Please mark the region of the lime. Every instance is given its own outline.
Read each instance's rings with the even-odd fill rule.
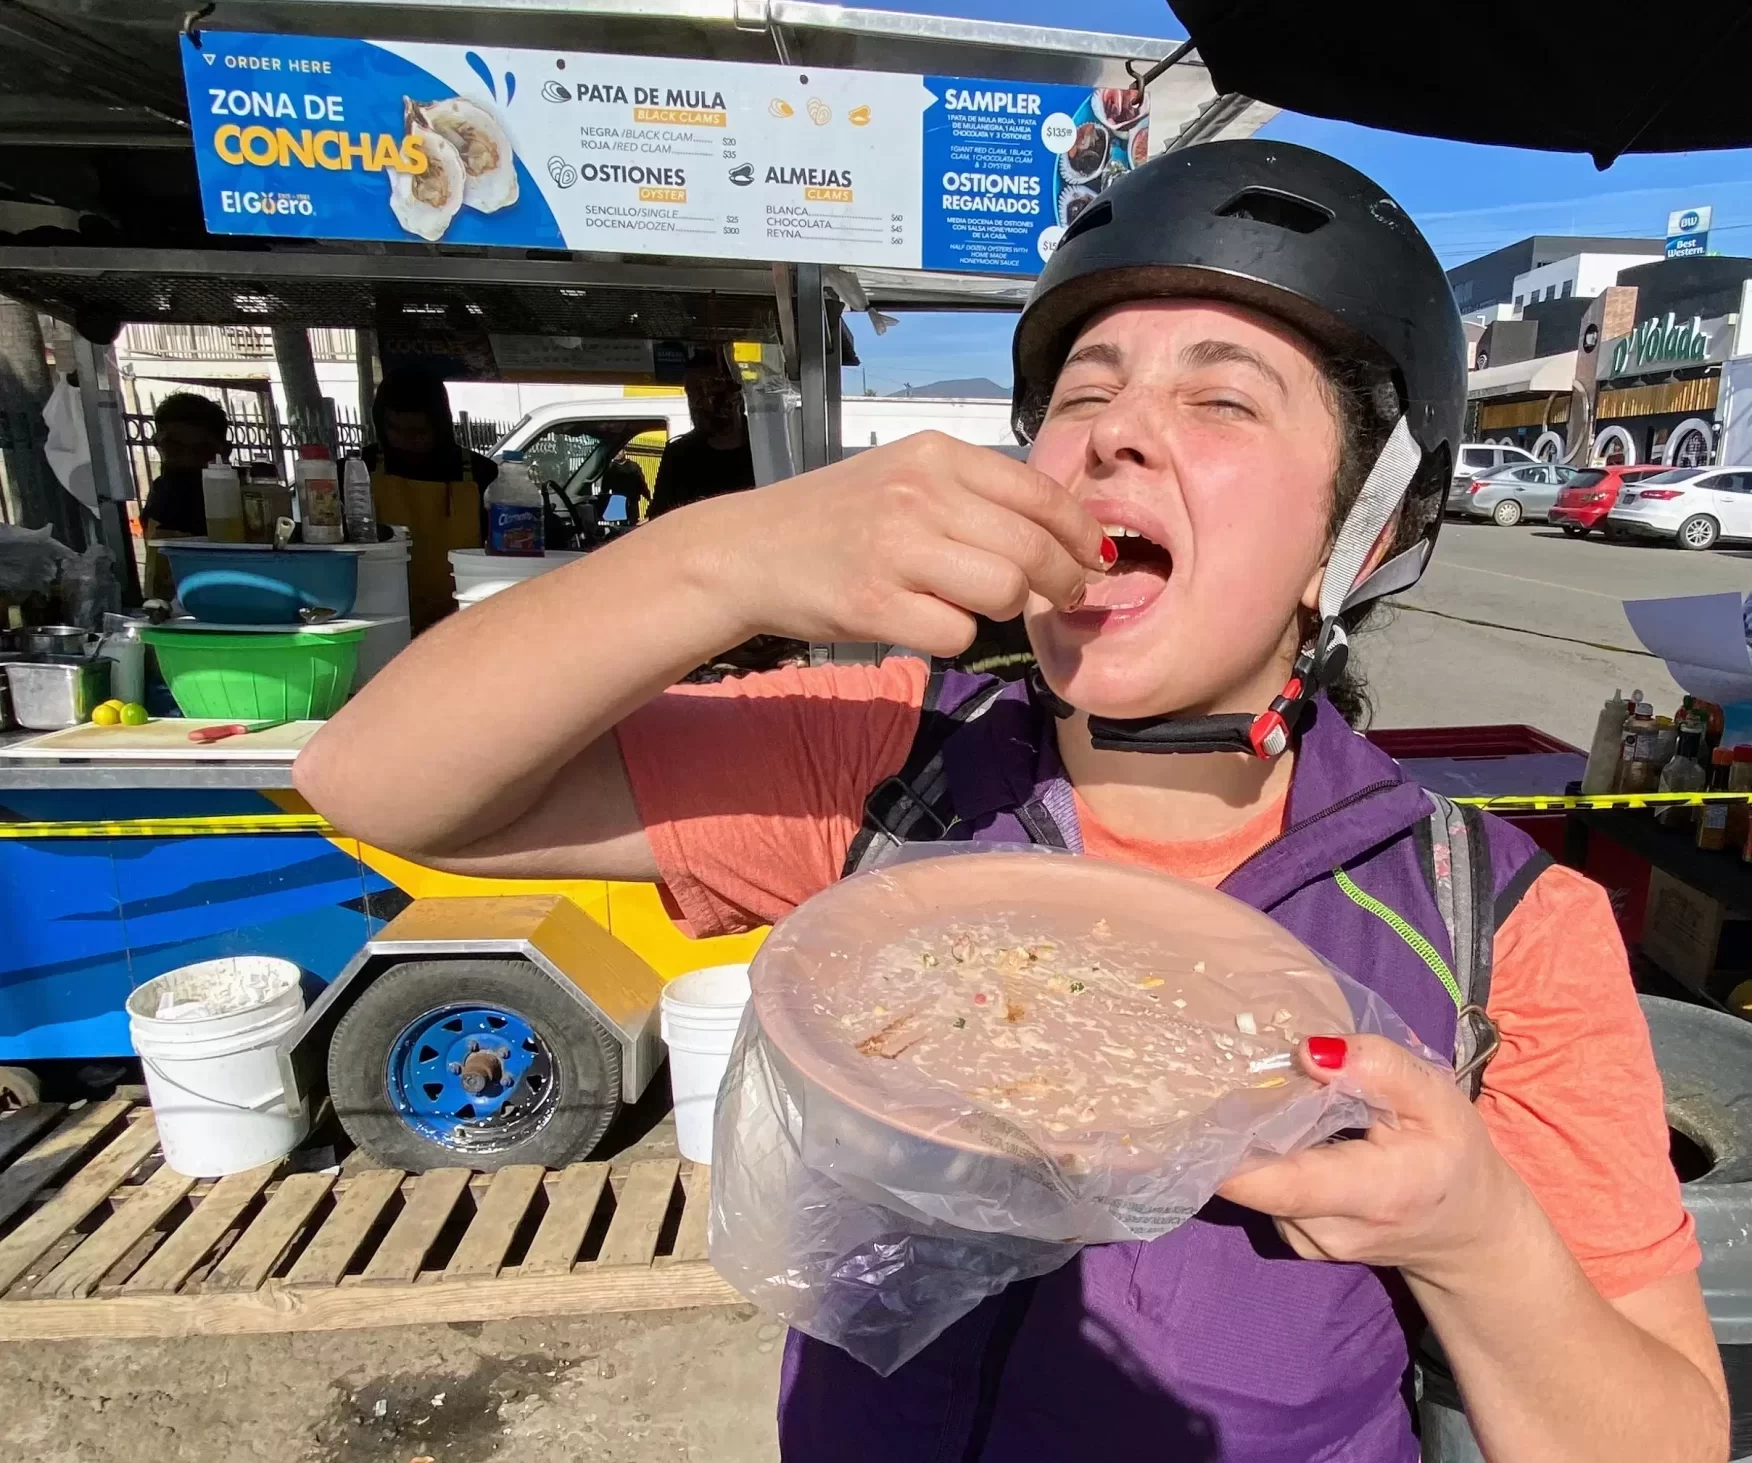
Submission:
[[[91,714],[91,721],[94,725],[103,726],[115,726],[121,722],[122,717],[119,705],[106,702],[95,707]]]
[[[127,703],[122,706],[119,714],[120,724],[130,727],[145,725],[149,720],[149,714],[143,705],[136,703]]]

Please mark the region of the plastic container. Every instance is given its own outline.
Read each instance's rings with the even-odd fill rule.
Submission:
[[[1728,790],[1737,793],[1752,794],[1752,744],[1742,744],[1732,748],[1732,763],[1729,774]],[[1730,803],[1726,830],[1725,847],[1738,851],[1745,843],[1751,810],[1745,802]]]
[[[279,480],[278,471],[271,462],[251,461],[244,464],[241,497],[245,541],[267,545],[273,542],[275,525],[280,518],[292,518],[292,491]]]
[[[517,557],[540,557],[544,550],[544,508],[542,495],[523,460],[521,452],[513,450],[503,454],[496,477],[486,490],[483,500],[487,514],[486,553],[494,556]]]
[[[211,623],[261,624],[272,623],[299,624],[299,610],[325,608],[343,616],[355,610],[360,574],[360,555],[345,550],[269,549],[212,545],[203,540],[167,540],[156,545],[169,563],[178,599],[190,615]]]
[[[717,1099],[709,1244],[714,1268],[748,1299],[887,1375],[991,1293],[1065,1264],[1083,1244],[1152,1239],[1186,1221],[1248,1158],[1297,1150],[1379,1118],[1346,1083],[1316,1084],[1295,1066],[1295,1046],[1311,1033],[1377,1032],[1436,1062],[1380,997],[1336,971],[1263,913],[1213,890],[1134,867],[1034,850],[947,851],[937,845],[856,875],[813,897],[774,928],[750,967],[753,995]]]
[[[660,1031],[668,1047],[678,1150],[685,1159],[710,1165],[712,1158],[712,1133],[716,1100],[751,990],[747,963],[706,968],[677,978],[664,989],[660,1005]]]
[[[333,545],[345,542],[344,516],[338,473],[326,447],[316,444],[304,444],[298,450],[299,457],[295,472],[296,491],[302,530],[302,542],[307,545]]]
[[[379,541],[369,467],[359,456],[348,456],[345,460],[342,478],[342,494],[345,532],[348,542],[370,545]]]
[[[526,557],[489,555],[482,549],[462,549],[449,551],[457,604],[464,608],[527,579],[558,569],[583,557],[582,551],[551,551],[539,556]]]
[[[349,613],[370,618],[409,616],[408,571],[411,544],[404,535],[373,544],[354,546],[350,549],[358,564],[357,593]]]
[[[124,702],[143,703],[146,695],[146,646],[140,635],[147,622],[119,614],[105,614],[103,633],[96,656],[111,663],[111,696]]]
[[[1730,810],[1729,804],[1723,802],[1705,803],[1698,811],[1696,846],[1705,851],[1718,851],[1725,848]],[[1717,746],[1711,754],[1711,763],[1706,789],[1711,792],[1727,792],[1732,765],[1732,749]]]
[[[208,539],[216,542],[237,543],[245,540],[245,525],[241,484],[238,472],[227,463],[216,461],[202,470],[202,493]]]
[[[305,1008],[298,967],[287,960],[247,955],[182,967],[143,983],[127,1000],[130,1036],[142,1063],[166,1163],[176,1172],[195,1177],[221,1177],[286,1157],[308,1132],[308,1117],[288,1112],[277,1051],[278,1042],[299,1022]]]
[[[1619,691],[1615,690],[1613,696],[1603,704],[1589,748],[1586,768],[1580,788],[1582,795],[1592,796],[1611,793],[1616,775],[1625,722],[1641,692],[1633,692],[1629,700],[1624,699]]]
[[[161,670],[180,711],[188,717],[276,720],[327,719],[344,703],[355,679],[360,644],[367,630],[363,627],[327,632],[313,629],[282,633],[228,633],[154,627],[142,631],[142,638],[155,649]]]

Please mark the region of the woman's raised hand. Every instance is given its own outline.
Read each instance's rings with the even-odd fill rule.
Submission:
[[[1001,621],[1020,613],[1032,593],[1065,608],[1080,600],[1088,572],[1102,569],[1103,532],[1097,522],[1059,483],[999,453],[929,431],[764,489],[718,498],[672,513],[660,527],[682,540],[683,569],[726,600],[743,635],[772,634],[813,641],[883,641],[945,656],[964,650],[974,637],[976,613]]]

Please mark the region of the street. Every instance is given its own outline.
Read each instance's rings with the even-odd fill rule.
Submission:
[[[1379,727],[1525,722],[1587,749],[1601,702],[1614,690],[1640,688],[1660,713],[1670,713],[1683,695],[1662,663],[1642,650],[1621,608],[1622,600],[1752,589],[1752,549],[1730,548],[1699,554],[1656,545],[1606,543],[1597,532],[1578,542],[1543,524],[1511,528],[1449,520],[1440,532],[1434,561],[1418,588],[1391,604],[1358,639],[1355,652],[1370,685]]]
[[[511,1456],[645,1463],[768,1463],[775,1455],[773,1414],[782,1331],[749,1308],[296,1336],[0,1346],[0,1390],[8,1420],[0,1432],[11,1453],[48,1463],[412,1463],[474,1463]],[[1569,540],[1542,525],[1510,529],[1449,522],[1426,581],[1358,640],[1381,726],[1527,722],[1585,747],[1599,703],[1614,687],[1639,687],[1665,712],[1681,695],[1661,663],[1639,650],[1619,604],[1622,598],[1741,589],[1752,576],[1746,550],[1691,554],[1663,548]]]

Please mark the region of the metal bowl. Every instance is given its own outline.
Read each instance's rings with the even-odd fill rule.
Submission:
[[[26,627],[13,632],[17,650],[25,656],[83,656],[89,652],[95,638],[92,633],[81,627],[57,625],[56,626]]]

